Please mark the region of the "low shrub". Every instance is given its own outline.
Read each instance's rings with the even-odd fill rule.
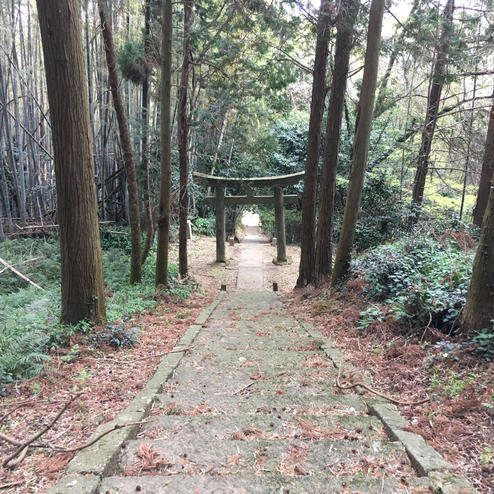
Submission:
[[[215,221],[215,217],[206,217],[204,218],[200,217],[192,219],[192,226],[193,230],[197,235],[214,236],[216,230]]]
[[[475,346],[475,351],[481,355],[487,360],[494,361],[494,320],[492,320],[490,328],[485,328],[480,331],[471,339],[470,343]]]
[[[372,298],[386,303],[397,320],[407,320],[412,327],[422,327],[429,323],[447,333],[456,329],[459,312],[464,304],[471,272],[473,252],[469,250],[465,251],[452,238],[445,239],[441,242],[433,238],[421,237],[405,237],[392,244],[382,245],[369,250],[355,261],[352,269],[362,271],[368,284],[367,293]]]

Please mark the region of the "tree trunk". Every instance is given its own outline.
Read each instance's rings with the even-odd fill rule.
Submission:
[[[462,312],[460,320],[460,324],[463,330],[468,334],[492,326],[491,320],[494,320],[494,187],[491,185],[488,199],[482,223],[482,227],[479,242],[474,260],[471,280],[467,295],[466,304]],[[491,176],[491,183],[494,183],[494,176]]]
[[[156,286],[168,285],[168,259],[170,216],[171,190],[171,100],[172,54],[172,31],[173,27],[172,0],[164,0],[162,6],[162,56],[161,79],[161,121],[160,138],[161,142],[160,155],[161,162],[160,167],[160,193],[158,227],[157,254],[155,280]]]
[[[479,227],[482,225],[482,221],[487,202],[488,202],[489,192],[492,186],[492,176],[494,172],[494,104],[491,108],[489,120],[483,160],[480,180],[476,204],[473,213],[473,223]]]
[[[326,92],[326,70],[328,54],[328,45],[331,25],[330,20],[330,3],[326,0],[321,0],[313,75],[312,93],[308,137],[306,162],[302,203],[301,255],[299,269],[299,273],[296,286],[303,287],[316,281],[315,272],[315,237],[316,215],[317,176],[320,151],[322,117]]]
[[[442,89],[446,78],[446,72],[447,60],[452,30],[452,18],[455,7],[454,0],[448,0],[443,12],[442,31],[433,71],[431,86],[428,99],[426,117],[422,132],[422,140],[418,158],[417,168],[414,181],[412,199],[412,206],[414,210],[412,218],[415,223],[419,218],[420,208],[422,204],[432,142],[436,125]]]
[[[149,154],[149,108],[150,104],[149,89],[149,71],[147,66],[145,69],[145,76],[142,85],[142,108],[141,112],[142,116],[142,167],[144,174],[144,189],[143,193],[146,235],[146,238],[142,253],[141,263],[144,264],[150,250],[154,237],[154,228],[151,203],[150,169]],[[149,57],[151,39],[150,38],[151,14],[151,4],[150,0],[146,0],[145,7],[144,46],[145,58]]]
[[[319,216],[317,225],[315,270],[318,283],[330,277],[332,267],[332,255],[331,242],[333,223],[334,197],[342,118],[349,65],[350,52],[352,47],[353,33],[353,28],[359,8],[358,0],[342,0],[337,27],[333,77],[332,82],[326,127],[325,146],[323,160],[319,202]]]
[[[368,152],[378,68],[383,14],[385,0],[373,0],[371,4],[363,78],[359,102],[350,180],[341,231],[336,253],[334,267],[332,273],[331,283],[334,287],[348,272],[361,198]]]
[[[99,12],[102,25],[102,31],[108,68],[108,74],[118,125],[123,154],[123,161],[125,172],[127,185],[129,205],[129,216],[131,232],[131,260],[130,283],[133,284],[141,281],[141,233],[138,190],[137,185],[136,172],[128,123],[127,119],[122,94],[119,85],[119,79],[112,32],[110,25],[106,23],[105,7],[102,0],[99,1]]]
[[[55,167],[60,233],[62,278],[61,282],[62,304],[61,322],[72,323],[85,319],[101,324],[106,321],[103,272],[98,223],[88,102],[88,93],[83,54],[81,28],[79,14],[79,2],[75,0],[36,0],[43,46],[55,161]]]
[[[190,34],[193,17],[193,0],[184,0],[184,27],[183,58],[179,90],[177,131],[178,138],[180,176],[179,203],[179,273],[182,278],[187,276],[188,271],[187,248],[187,226],[188,204],[188,175],[189,171],[188,150],[188,132],[189,128],[187,106],[190,66]]]

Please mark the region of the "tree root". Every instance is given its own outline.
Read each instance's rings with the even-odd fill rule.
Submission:
[[[413,402],[404,402],[391,397],[376,390],[367,385],[363,382],[359,381],[350,385],[346,386],[341,385],[340,380],[341,371],[341,367],[338,368],[338,373],[335,384],[337,388],[344,390],[354,389],[352,388],[360,387],[395,404],[405,406],[413,406],[417,405],[422,404],[429,401],[430,397],[425,398],[425,399]]]

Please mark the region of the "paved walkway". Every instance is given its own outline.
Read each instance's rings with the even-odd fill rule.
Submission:
[[[263,291],[263,251],[260,247],[261,237],[259,227],[246,226],[246,235],[242,241],[241,250],[241,254],[239,262],[237,282],[237,290],[250,291]]]
[[[334,382],[337,372],[322,343],[288,315],[277,294],[262,290],[262,256],[260,247],[250,235],[244,242],[237,291],[226,295],[199,332],[191,348],[182,359],[166,384],[151,417],[134,439],[127,442],[113,476],[105,478],[98,491],[103,494],[133,494],[137,492],[149,494],[183,493],[220,494],[276,493],[285,494],[352,493],[385,494],[432,492],[430,478],[417,476],[402,442],[389,440],[379,419],[368,414],[366,404],[360,395],[335,393]]]

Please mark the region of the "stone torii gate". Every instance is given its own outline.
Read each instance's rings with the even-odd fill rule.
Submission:
[[[195,172],[193,174],[197,182],[207,186],[215,188],[215,196],[205,198],[205,203],[215,205],[216,209],[216,262],[225,262],[225,238],[226,234],[225,223],[225,206],[264,204],[274,204],[277,242],[277,263],[283,263],[287,261],[286,250],[286,241],[284,207],[284,203],[294,203],[298,201],[298,195],[283,195],[283,187],[296,184],[304,177],[305,171],[287,175],[252,178],[232,178],[216,176]],[[257,196],[251,195],[225,196],[225,187],[237,187],[241,185],[247,185],[250,189],[268,187],[273,188],[273,196]]]

